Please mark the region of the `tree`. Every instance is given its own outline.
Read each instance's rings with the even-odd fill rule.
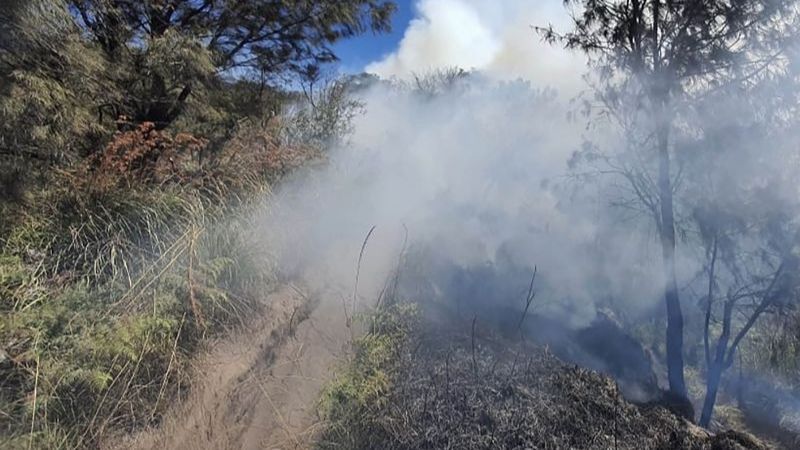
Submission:
[[[224,0],[174,0],[152,1],[112,0],[69,0],[70,8],[79,23],[100,46],[113,62],[132,56],[149,79],[125,83],[129,85],[142,85],[145,91],[132,97],[128,103],[137,122],[149,121],[165,127],[175,119],[195,87],[216,72],[235,77],[245,76],[276,82],[287,76],[301,75],[315,77],[321,65],[337,60],[331,46],[337,41],[369,31],[382,32],[389,29],[391,16],[396,8],[394,2],[386,0],[284,0],[280,1],[264,0],[230,1]],[[164,59],[179,62],[192,70],[179,70],[173,65],[163,65]],[[159,64],[149,64],[151,53],[159,55]]]
[[[743,272],[741,264],[735,257],[720,262],[721,242],[726,240],[728,244],[736,242],[721,230],[715,230],[710,244],[708,272],[708,293],[705,299],[706,307],[704,326],[704,351],[707,369],[706,380],[706,393],[699,422],[700,426],[709,427],[723,373],[733,365],[735,356],[741,343],[762,315],[772,312],[780,313],[781,309],[796,301],[798,294],[797,272],[800,266],[796,250],[799,236],[795,235],[785,248],[772,248],[771,256],[778,261],[768,263],[761,261],[757,265],[761,270],[750,272],[747,276],[728,286],[722,297],[714,292],[718,284],[719,270],[718,263],[725,263],[729,272],[734,274]],[[715,347],[711,347],[712,320],[713,308],[721,302],[722,306],[721,328]],[[736,331],[734,312],[741,312],[744,319]],[[734,249],[727,249],[732,255]]]
[[[654,219],[660,240],[665,280],[667,370],[670,391],[684,397],[687,393],[684,376],[683,333],[684,322],[675,270],[676,232],[675,193],[680,186],[673,167],[675,146],[673,132],[680,121],[682,112],[692,100],[705,96],[722,86],[737,85],[744,87],[753,85],[786,65],[786,43],[794,33],[797,18],[792,1],[736,0],[679,1],[675,0],[565,0],[565,4],[578,6],[574,18],[574,29],[562,36],[550,28],[543,31],[546,39],[586,53],[599,76],[595,85],[597,96],[605,112],[622,127],[640,163],[621,162],[619,172],[628,182],[636,197]]]
[[[107,66],[101,53],[84,42],[77,27],[63,4],[46,0],[14,1],[0,8],[0,155],[13,159],[35,160],[40,163],[68,160],[74,157],[79,149],[99,139],[107,131],[98,123],[96,110],[93,104],[98,97],[117,99],[115,87],[105,81]]]
[[[687,205],[691,212],[691,222],[705,258],[703,271],[706,276],[705,294],[698,303],[704,308],[702,332],[704,360],[706,367],[706,392],[699,424],[709,426],[722,376],[733,364],[743,341],[765,315],[783,316],[791,311],[798,301],[800,249],[800,203],[792,193],[800,180],[800,173],[792,163],[800,156],[793,143],[796,139],[796,117],[793,112],[798,89],[785,81],[791,81],[792,75],[769,81],[748,93],[738,89],[724,90],[699,102],[691,116],[701,133],[689,142],[692,161],[687,166]],[[765,158],[764,148],[771,149]]]

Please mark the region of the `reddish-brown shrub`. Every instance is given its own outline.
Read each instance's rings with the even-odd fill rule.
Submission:
[[[249,123],[242,125],[232,139],[228,141],[223,149],[217,157],[217,167],[221,169],[235,169],[244,173],[256,174],[265,179],[273,181],[310,162],[322,158],[322,152],[312,146],[292,142],[286,136],[285,125],[279,117],[275,117],[263,123]]]
[[[173,134],[167,130],[158,130],[153,123],[145,122],[129,130],[117,132],[109,143],[99,152],[88,158],[84,163],[68,173],[72,186],[101,193],[105,193],[122,188],[174,185],[185,186],[218,197],[255,189],[267,183],[272,183],[296,169],[322,158],[322,152],[314,146],[295,142],[281,118],[277,117],[263,122],[245,122],[240,125],[234,136],[218,148],[209,147],[209,141],[187,133]]]
[[[95,175],[94,180],[98,187],[109,187],[132,183],[139,184],[162,184],[170,182],[184,183],[197,171],[196,162],[200,152],[204,150],[208,143],[205,139],[195,137],[187,133],[179,133],[173,137],[168,131],[158,130],[152,122],[144,122],[132,130],[118,132],[102,151],[90,158],[89,163]]]

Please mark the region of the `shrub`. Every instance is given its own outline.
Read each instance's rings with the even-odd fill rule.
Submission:
[[[333,380],[324,392],[320,403],[323,416],[329,421],[319,446],[323,448],[379,448],[384,435],[379,423],[382,419],[380,413],[387,400],[394,373],[397,369],[400,354],[407,344],[409,336],[417,321],[417,309],[413,304],[395,303],[361,319],[371,325],[371,331],[353,342],[353,357],[342,373]]]
[[[101,189],[119,188],[121,182],[131,186],[139,184],[151,184],[162,185],[166,183],[185,183],[192,175],[192,162],[197,160],[197,155],[207,146],[207,141],[183,132],[173,136],[168,132],[156,129],[155,123],[145,121],[130,131],[118,132],[102,152],[90,159],[95,166],[95,176],[93,183]]]

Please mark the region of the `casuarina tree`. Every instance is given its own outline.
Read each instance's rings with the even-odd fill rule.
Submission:
[[[161,127],[169,125],[180,113],[188,97],[214,74],[223,74],[233,78],[249,77],[274,83],[296,75],[315,77],[321,65],[337,60],[331,46],[338,41],[367,32],[382,32],[389,29],[396,6],[393,1],[383,0],[252,0],[240,1],[218,0],[171,0],[149,1],[114,0],[69,0],[70,9],[80,25],[103,50],[112,61],[134,57],[133,63],[146,77],[124,82],[130,86],[141,86],[142,90],[128,97],[128,108],[138,121],[150,121]]]

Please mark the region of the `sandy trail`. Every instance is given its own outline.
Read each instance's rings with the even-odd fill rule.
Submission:
[[[350,336],[341,304],[333,301],[322,302],[313,307],[295,290],[287,286],[267,297],[267,312],[248,328],[211,345],[208,353],[200,358],[196,366],[196,376],[189,399],[170,413],[159,429],[141,433],[122,445],[123,449],[286,449],[309,448],[320,425],[317,413],[317,404],[321,390],[331,378]]]

